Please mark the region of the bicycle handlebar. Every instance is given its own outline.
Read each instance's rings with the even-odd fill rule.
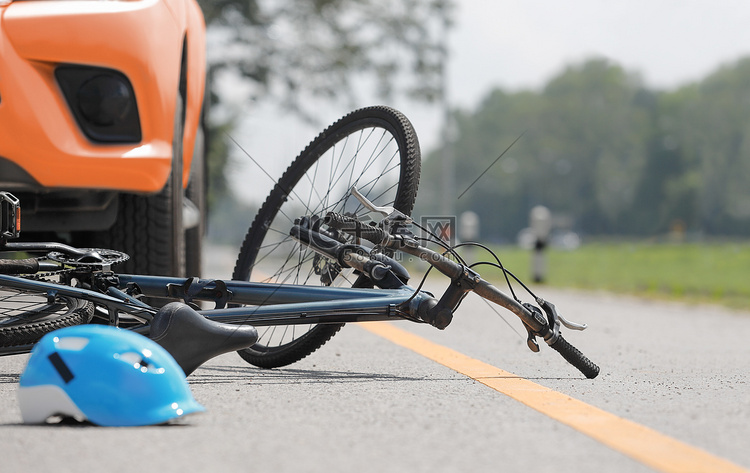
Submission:
[[[543,337],[550,347],[554,349],[559,353],[572,365],[588,378],[593,379],[599,374],[600,368],[580,351],[563,338],[558,329],[551,327],[549,321],[538,315],[533,313],[511,298],[488,282],[482,280],[482,284],[478,285],[473,291],[480,296],[506,308],[518,316],[523,322],[528,327],[535,333]]]
[[[455,310],[466,292],[471,291],[483,298],[504,307],[519,317],[529,332],[529,337],[540,336],[567,361],[590,379],[596,377],[601,369],[561,336],[556,312],[551,304],[546,304],[547,319],[539,310],[530,310],[482,278],[474,271],[434,251],[419,245],[414,239],[404,235],[392,235],[382,228],[364,224],[355,218],[331,212],[326,215],[324,222],[330,227],[369,241],[374,244],[406,252],[427,262],[452,280],[451,286],[437,303],[432,302],[429,307],[420,308],[419,315],[425,321],[441,329],[449,324]]]

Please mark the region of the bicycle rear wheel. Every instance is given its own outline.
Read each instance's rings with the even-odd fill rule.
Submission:
[[[94,307],[92,303],[80,299],[48,293],[46,290],[31,290],[6,287],[0,287],[0,347],[9,347],[32,344],[38,340],[47,333],[64,327],[86,323],[90,321],[93,315]]]
[[[352,112],[329,127],[307,146],[281,177],[257,214],[243,242],[233,273],[233,279],[290,284],[360,286],[368,284],[355,276],[349,268],[343,270],[336,262],[323,257],[292,239],[288,233],[295,219],[304,216],[323,217],[329,211],[363,216],[366,211],[349,191],[353,185],[377,206],[390,205],[408,215],[414,207],[420,173],[420,150],[416,134],[411,124],[402,113],[387,107],[369,107]],[[284,366],[300,360],[315,351],[340,330],[343,324],[315,324],[311,325],[276,326],[259,329],[259,341],[252,347],[238,352],[243,359],[257,367],[270,368]]]

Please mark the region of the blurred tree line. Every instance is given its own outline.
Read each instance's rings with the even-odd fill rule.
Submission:
[[[506,92],[496,88],[475,110],[454,112],[456,137],[451,146],[457,163],[456,196],[467,190],[456,202],[456,211],[472,210],[480,215],[483,240],[513,239],[527,225],[531,207],[543,204],[572,225],[572,229],[585,234],[648,236],[677,232],[699,235],[741,236],[750,234],[750,58],[726,66],[698,82],[670,90],[649,90],[638,76],[604,59],[594,59],[568,67],[538,91]],[[441,183],[440,150],[426,154],[418,204],[420,214],[436,214],[439,209],[429,206],[443,190],[425,183]],[[522,137],[471,187],[471,183],[518,137]]]
[[[315,121],[314,99],[354,102],[357,94],[364,91],[387,100],[395,94],[403,94],[422,100],[433,101],[440,92],[444,53],[442,35],[451,22],[453,0],[198,0],[206,21],[208,33],[208,101],[210,109],[225,112],[208,120],[209,207],[215,209],[219,201],[232,199],[225,177],[231,144],[227,135],[233,131],[238,115],[244,114],[252,102],[272,102],[298,117]],[[225,103],[219,86],[222,76],[233,75],[250,92],[242,105]],[[225,202],[228,208],[236,209],[238,202]]]

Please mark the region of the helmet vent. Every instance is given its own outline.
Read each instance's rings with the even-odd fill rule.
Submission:
[[[130,352],[121,353],[115,357],[129,364],[144,373],[148,372],[157,373],[164,373],[166,369],[157,367],[155,363],[147,357],[152,353],[148,350],[144,350],[144,353]]]
[[[84,337],[65,337],[61,338],[55,337],[56,347],[61,350],[78,351],[82,350],[89,342],[89,339]]]
[[[72,373],[67,365],[62,358],[59,353],[53,352],[48,358],[54,367],[60,375],[66,384],[70,382],[74,377],[73,373]]]

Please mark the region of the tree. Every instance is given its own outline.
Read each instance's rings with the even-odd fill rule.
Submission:
[[[212,75],[224,70],[234,71],[254,84],[252,95],[254,99],[274,99],[291,109],[301,111],[299,99],[302,94],[339,100],[342,94],[354,94],[353,79],[374,78],[377,92],[386,97],[399,90],[417,98],[432,100],[439,94],[444,52],[441,40],[444,25],[448,24],[452,8],[451,0],[295,0],[277,1],[239,0],[200,0],[209,29],[219,49],[210,54]]]
[[[747,182],[750,175],[750,72],[750,57],[724,66],[698,83],[686,86],[670,94],[671,108],[663,115],[669,119],[674,137],[685,152],[689,174],[686,179],[694,195],[695,223],[692,229],[713,234],[736,235],[746,235],[750,228],[750,187]]]
[[[512,93],[496,90],[490,93],[475,112],[457,112],[458,139],[455,146],[460,152],[462,175],[457,177],[459,190],[471,187],[462,198],[459,211],[468,207],[480,214],[483,238],[513,239],[518,232],[528,225],[529,212],[535,205],[545,205],[555,213],[568,215],[587,230],[599,233],[610,233],[626,229],[622,218],[631,208],[645,153],[642,136],[650,125],[648,109],[640,103],[643,88],[638,77],[605,60],[593,59],[567,68],[549,81],[541,92],[525,91]],[[472,186],[471,183],[520,135],[520,140]],[[424,171],[427,176],[435,172],[433,160],[428,157]]]
[[[245,80],[251,100],[273,102],[309,120],[315,120],[314,108],[304,106],[305,99],[318,98],[333,101],[352,100],[360,93],[387,99],[394,94],[405,94],[413,98],[430,101],[440,94],[442,68],[445,55],[442,38],[449,25],[453,7],[451,0],[200,0],[209,33],[209,84],[216,84],[221,74],[232,74]],[[215,143],[208,162],[213,163],[211,194],[227,192],[223,174],[226,163],[226,144]],[[232,116],[210,125],[209,134],[213,140],[225,140],[225,133],[216,127],[231,127]],[[210,102],[214,105],[220,100],[216,90],[211,90]]]
[[[581,224],[600,233],[622,232],[628,230],[620,225],[624,213],[630,209],[634,199],[637,182],[644,160],[644,146],[642,137],[650,126],[650,115],[643,103],[643,86],[637,76],[606,60],[594,59],[568,68],[561,74],[551,80],[542,92],[546,106],[541,128],[542,133],[540,147],[556,155],[554,168],[558,168],[557,179],[549,181],[547,188],[554,192],[545,205],[575,214]]]

